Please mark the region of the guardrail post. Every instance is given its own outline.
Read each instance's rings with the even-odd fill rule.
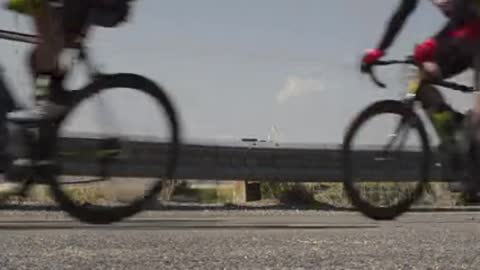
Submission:
[[[246,189],[246,200],[247,202],[252,201],[256,201],[261,200],[261,194],[260,183],[258,182],[251,182],[245,181]]]
[[[233,202],[236,203],[243,203],[251,201],[256,201],[261,199],[261,196],[260,183],[256,182],[248,182],[247,180],[243,180],[241,181],[236,181],[234,182],[233,193]]]

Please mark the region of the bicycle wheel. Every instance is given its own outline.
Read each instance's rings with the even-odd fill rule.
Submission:
[[[179,125],[174,107],[164,91],[152,81],[142,76],[133,74],[115,74],[111,75],[103,75],[82,90],[79,90],[73,99],[69,110],[63,118],[58,122],[55,137],[55,150],[58,164],[60,169],[50,181],[53,194],[61,209],[65,211],[72,216],[83,222],[94,224],[107,224],[120,221],[143,210],[148,203],[153,201],[162,188],[162,180],[173,178],[179,154]],[[136,93],[143,93],[154,106],[155,110],[160,110],[166,118],[168,139],[165,147],[160,147],[150,144],[144,144],[142,149],[138,150],[127,160],[122,163],[119,152],[120,141],[109,135],[106,139],[98,140],[92,140],[84,145],[70,142],[70,148],[68,153],[60,150],[60,142],[65,139],[60,138],[59,130],[66,125],[66,121],[73,112],[92,98],[110,91],[115,95],[117,89],[129,89]],[[85,152],[88,145],[101,148],[94,148],[95,163],[98,168],[95,175],[98,180],[103,180],[116,170],[124,172],[127,180],[131,180],[128,176],[132,176],[125,167],[134,160],[142,159],[142,152],[149,152],[148,157],[143,156],[143,160],[150,163],[149,168],[162,165],[159,169],[158,176],[154,177],[153,184],[146,189],[143,195],[127,203],[123,201],[121,205],[104,203],[100,205],[79,201],[66,187],[73,183],[60,181],[59,177],[69,157],[75,156],[77,164],[93,156]],[[161,154],[166,154],[161,164],[152,164],[151,160],[145,160]],[[126,107],[122,109],[131,119],[134,112],[132,108]],[[148,119],[135,119],[137,123],[146,122]],[[157,125],[154,121],[142,126]],[[93,162],[84,163],[83,167],[87,167]],[[158,150],[155,155],[151,155],[154,149]],[[124,116],[121,121],[121,125],[126,120]],[[122,96],[121,103],[126,100]],[[76,175],[83,175],[80,171]],[[116,188],[110,185],[109,189]],[[118,160],[118,164],[112,165]],[[142,176],[133,175],[137,178]],[[143,167],[139,168],[143,172]]]
[[[392,220],[399,216],[408,210],[422,195],[429,177],[430,161],[430,150],[429,143],[426,131],[419,117],[409,108],[403,102],[389,100],[374,103],[369,106],[356,117],[348,128],[343,141],[343,164],[344,188],[349,199],[353,206],[357,208],[361,213],[370,218],[377,220]],[[399,152],[399,154],[404,153],[410,158],[415,157],[421,159],[417,162],[412,162],[415,166],[419,165],[419,182],[413,185],[407,194],[401,194],[405,197],[393,201],[392,205],[386,205],[378,206],[371,203],[365,198],[361,196],[361,188],[357,188],[357,178],[366,177],[364,178],[373,177],[382,178],[377,171],[383,166],[375,162],[389,159],[385,157],[393,143],[391,141],[388,146],[380,150],[382,157],[376,159],[371,168],[371,172],[365,174],[367,176],[355,176],[355,163],[364,164],[366,155],[353,150],[353,143],[361,128],[365,126],[367,122],[378,116],[385,116],[389,114],[399,117],[400,120],[394,131],[396,135],[414,130],[419,137],[420,149],[420,153]],[[397,162],[392,165],[384,166],[391,169],[396,167],[402,170],[401,162]],[[402,173],[398,173],[398,180],[402,181],[401,177]],[[403,167],[403,171],[410,171],[411,167],[406,170]],[[389,175],[395,175],[390,172]],[[399,146],[403,146],[404,142]],[[377,176],[373,176],[376,172]]]

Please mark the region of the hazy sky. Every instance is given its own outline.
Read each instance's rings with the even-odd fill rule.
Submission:
[[[385,22],[399,1],[371,0],[339,0],[329,1],[307,0],[215,0],[189,1],[137,0],[132,19],[128,24],[116,29],[98,29],[93,33],[91,45],[97,59],[107,71],[135,72],[151,77],[167,89],[178,107],[187,139],[199,139],[236,140],[243,137],[265,138],[274,124],[278,128],[281,142],[336,143],[340,142],[345,126],[362,107],[380,98],[396,98],[401,90],[401,68],[380,69],[378,73],[390,87],[387,91],[377,88],[358,71],[359,57],[364,50],[377,44]],[[388,56],[400,57],[410,52],[416,42],[420,42],[439,29],[446,19],[427,1],[423,1],[411,18]],[[0,43],[1,56],[0,61],[7,71],[12,83],[25,93],[29,91],[27,81],[23,79],[25,46],[7,41]],[[29,21],[21,16],[17,23],[14,16],[4,11],[0,11],[0,23],[3,28],[25,31],[30,30]],[[468,95],[447,92],[449,100],[463,109],[470,103]],[[135,99],[124,98],[123,107],[131,115],[142,109]],[[150,124],[145,120],[142,125]]]

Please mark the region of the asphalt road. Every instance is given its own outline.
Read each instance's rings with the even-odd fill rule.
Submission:
[[[408,214],[393,222],[374,222],[354,213],[347,212],[262,210],[258,211],[153,211],[145,212],[132,219],[109,226],[94,226],[79,223],[56,211],[0,211],[0,269],[449,269],[480,269],[480,212],[414,213]]]

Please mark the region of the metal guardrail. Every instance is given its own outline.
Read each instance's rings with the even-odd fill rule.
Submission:
[[[221,180],[285,181],[294,182],[337,182],[342,181],[341,153],[338,147],[316,148],[293,148],[275,147],[202,145],[188,144],[182,146],[180,158],[176,172],[176,179]],[[412,151],[402,153],[403,157],[395,163],[375,160],[375,149],[369,149],[356,152],[356,157],[359,171],[364,178],[370,181],[407,181],[418,180],[419,166],[415,163],[419,158],[419,153]],[[131,177],[154,177],[163,175],[162,169],[165,158],[161,154],[166,152],[167,145],[162,143],[140,142],[130,143],[128,151],[131,157],[122,160],[113,167],[112,171],[116,176]],[[96,164],[88,160],[77,159],[68,159],[64,167],[65,173],[77,175],[90,175],[96,171]],[[64,141],[64,145],[72,150],[87,149],[94,146],[98,142],[94,139],[69,138]],[[432,164],[431,180],[443,181],[441,168]]]

